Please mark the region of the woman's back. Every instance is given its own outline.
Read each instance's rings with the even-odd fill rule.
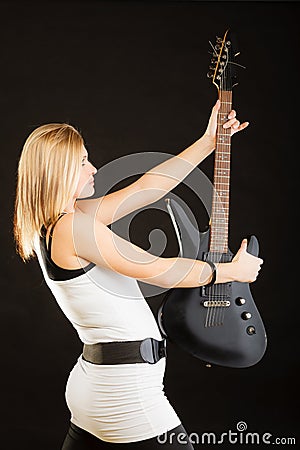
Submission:
[[[66,234],[66,225],[61,218],[49,232],[36,239],[36,251],[40,265],[47,283],[63,312],[76,329],[80,338],[83,343],[90,344],[98,342],[126,340],[139,340],[149,337],[160,339],[162,338],[153,315],[140,289],[136,279],[123,275],[104,267],[89,263],[75,269],[62,268],[52,260],[51,249],[58,248],[67,251],[69,238]]]

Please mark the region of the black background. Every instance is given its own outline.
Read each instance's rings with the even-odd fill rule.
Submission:
[[[217,94],[206,75],[209,58],[209,40],[213,41],[229,27],[237,33],[241,53],[238,62],[248,67],[239,71],[239,84],[234,91],[234,105],[241,120],[250,120],[250,127],[233,138],[231,197],[230,245],[235,253],[242,238],[251,233],[256,234],[261,244],[261,256],[266,260],[260,276],[252,286],[253,295],[265,322],[269,341],[267,352],[260,363],[248,369],[235,370],[218,367],[206,368],[204,364],[170,345],[165,384],[166,393],[189,433],[234,431],[238,421],[246,421],[249,431],[272,434],[271,441],[278,437],[297,437],[296,399],[299,373],[297,367],[298,296],[293,287],[298,276],[293,261],[297,253],[297,238],[292,229],[292,211],[297,209],[295,158],[297,151],[297,99],[299,39],[299,4],[295,2],[112,2],[86,1],[16,2],[0,2],[1,95],[1,338],[2,348],[1,449],[59,449],[68,426],[69,414],[64,398],[65,382],[82,348],[76,333],[59,309],[43,280],[36,261],[24,265],[15,253],[12,235],[13,204],[17,163],[24,140],[33,128],[43,123],[68,121],[81,129],[94,164],[99,167],[120,156],[143,151],[166,152],[175,155],[202,135]],[[168,229],[168,216],[145,211],[133,221],[132,241],[146,249],[148,232],[164,223]],[[211,177],[213,160],[211,155],[200,167]],[[155,312],[162,298],[158,296],[147,299]],[[181,186],[173,190],[189,203],[187,191]],[[207,218],[194,207],[201,227]],[[171,237],[170,255],[176,249]],[[229,448],[245,447],[237,444]]]

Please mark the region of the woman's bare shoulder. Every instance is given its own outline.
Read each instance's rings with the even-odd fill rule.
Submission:
[[[74,211],[66,214],[58,220],[54,228],[52,235],[52,246],[51,257],[54,262],[61,267],[68,269],[75,269],[79,267],[78,262],[80,261],[81,266],[89,261],[79,257],[76,250],[76,241],[74,238],[74,230],[80,228],[84,229],[83,221],[84,217],[81,212]]]

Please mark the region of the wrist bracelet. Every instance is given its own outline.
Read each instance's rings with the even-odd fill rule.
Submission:
[[[212,276],[211,280],[208,284],[204,285],[207,287],[211,286],[215,283],[216,279],[216,276],[217,268],[215,264],[212,262],[207,260],[205,261],[211,268],[212,272]]]

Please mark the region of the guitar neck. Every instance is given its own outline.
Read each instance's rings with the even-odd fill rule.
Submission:
[[[228,114],[232,108],[232,91],[227,91],[219,89],[219,97],[221,104],[218,116],[215,156],[214,163],[214,187],[212,203],[212,209],[210,223],[210,252],[223,253],[227,253],[228,249],[229,208],[230,177],[231,142],[230,130],[222,127],[228,118]]]

